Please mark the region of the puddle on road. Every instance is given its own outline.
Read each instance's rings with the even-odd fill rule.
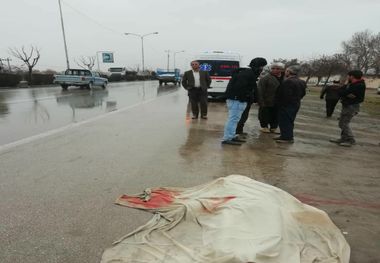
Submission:
[[[47,87],[41,88],[19,89],[0,90],[0,146],[8,143],[35,135],[73,123],[79,122],[126,107],[177,91],[180,86],[170,85],[159,86],[157,81],[145,81],[143,82],[127,82],[113,83],[109,84],[106,90],[99,88],[95,88],[92,90],[82,89],[71,87],[66,91],[62,91],[60,87]]]

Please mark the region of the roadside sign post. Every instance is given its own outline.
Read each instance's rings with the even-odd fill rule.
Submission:
[[[102,63],[114,63],[114,52],[112,51],[97,51],[96,54],[97,66],[99,73],[100,71],[100,66],[99,57],[99,53],[103,54],[102,55]]]

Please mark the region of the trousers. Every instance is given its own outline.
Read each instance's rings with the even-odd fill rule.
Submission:
[[[277,107],[260,107],[259,110],[258,117],[262,128],[268,128],[268,125],[270,129],[276,129],[278,126],[278,112]]]
[[[360,108],[359,104],[355,104],[351,105],[342,105],[342,110],[340,116],[339,122],[339,126],[341,130],[341,140],[355,142],[354,136],[350,127],[350,123],[353,117],[359,113]]]
[[[227,99],[228,117],[226,124],[225,122],[223,141],[232,140],[236,135],[236,128],[239,121],[247,105],[247,102],[243,102],[236,100]]]
[[[188,94],[191,105],[192,112],[193,116],[199,117],[199,110],[200,108],[201,116],[207,116],[207,107],[208,109],[207,103],[208,95],[207,90],[203,90],[200,88],[193,88],[188,90]]]
[[[280,106],[278,112],[278,121],[280,129],[280,133],[281,133],[280,137],[285,140],[293,140],[294,136],[293,132],[294,128],[294,122],[297,114],[300,107],[299,103],[295,104],[292,104],[284,106]]]

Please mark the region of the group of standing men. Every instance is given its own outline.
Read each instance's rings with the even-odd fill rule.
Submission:
[[[239,145],[245,142],[242,126],[236,123],[247,120],[241,116],[247,114],[252,103],[257,102],[259,105],[259,119],[262,133],[277,133],[277,127],[280,126],[280,136],[273,138],[277,143],[293,143],[293,137],[294,121],[300,106],[300,101],[304,97],[306,89],[306,82],[298,78],[298,74],[300,69],[298,66],[291,66],[286,69],[282,63],[274,63],[270,65],[270,73],[258,79],[263,69],[267,64],[266,59],[258,57],[253,59],[247,69],[242,70],[233,76],[227,87],[226,95],[229,114],[225,127],[222,144]],[[238,112],[235,104],[240,106]]]
[[[248,118],[251,105],[256,102],[259,104],[259,111],[260,131],[264,133],[275,133],[280,135],[273,139],[279,143],[294,143],[294,122],[301,105],[301,99],[306,95],[306,82],[298,77],[300,70],[299,65],[291,66],[285,69],[285,65],[281,63],[272,63],[268,74],[260,77],[263,69],[267,64],[266,59],[258,57],[251,60],[248,68],[240,68],[233,73],[226,90],[225,95],[228,112],[228,118],[225,124],[222,144],[236,145],[238,146],[245,142],[245,133],[243,129],[245,123]],[[343,86],[335,87],[338,98],[334,97],[335,101],[329,101],[327,109],[327,117],[331,116],[333,109],[340,98],[343,106],[339,124],[342,131],[340,139],[329,140],[343,146],[352,146],[355,141],[349,125],[350,121],[359,111],[359,104],[364,101],[365,84],[362,78],[362,72],[358,70],[348,72],[348,84]],[[199,71],[199,61],[191,61],[192,70],[184,72],[182,84],[188,92],[193,114],[192,119],[198,119],[200,106],[201,119],[207,119],[207,90],[212,82],[208,72]],[[330,93],[326,88],[321,95],[322,99],[325,92]],[[280,132],[276,131],[279,126]]]

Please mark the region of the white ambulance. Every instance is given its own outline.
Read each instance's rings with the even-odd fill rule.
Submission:
[[[195,60],[199,61],[200,65],[200,69],[203,71],[208,71],[212,80],[211,88],[208,91],[208,95],[211,97],[219,97],[224,94],[228,83],[231,78],[232,72],[240,67],[241,58],[240,54],[236,52],[224,51],[207,51],[199,54],[195,56]]]

